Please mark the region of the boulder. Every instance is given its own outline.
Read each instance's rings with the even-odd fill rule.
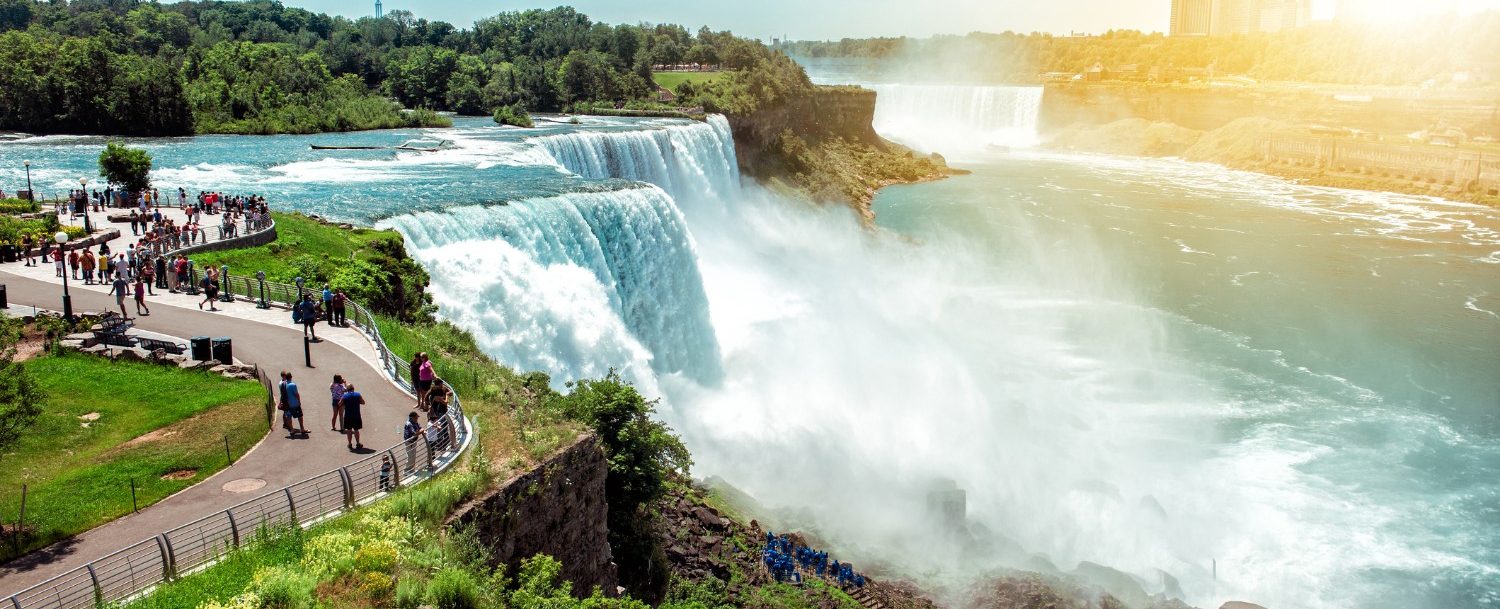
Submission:
[[[188,359],[185,358],[178,363],[178,368],[186,370],[193,369],[197,369],[203,366],[206,363],[198,360]]]
[[[142,361],[146,359],[143,350],[126,347],[118,349],[116,356],[117,359],[129,361]]]

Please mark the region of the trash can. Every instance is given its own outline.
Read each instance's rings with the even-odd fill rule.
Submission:
[[[227,337],[220,337],[212,340],[212,359],[219,361],[222,364],[228,365],[233,363],[231,338]]]
[[[190,355],[193,360],[206,361],[213,359],[211,341],[210,337],[200,336],[195,336],[190,339]]]
[[[0,284],[0,309],[8,309],[8,301],[7,288],[5,284]]]
[[[16,262],[18,258],[16,245],[11,244],[6,244],[0,245],[0,262],[10,263],[12,262]]]

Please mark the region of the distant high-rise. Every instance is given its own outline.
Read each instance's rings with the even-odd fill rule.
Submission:
[[[1208,29],[1210,35],[1217,36],[1258,33],[1272,33],[1306,26],[1311,20],[1312,0],[1211,0],[1211,18]],[[1177,5],[1184,0],[1174,0],[1174,16]]]
[[[375,5],[375,17],[378,19],[383,18],[383,6],[381,0],[376,0]]]
[[[1210,34],[1214,0],[1172,0],[1170,35],[1175,36],[1205,36]]]

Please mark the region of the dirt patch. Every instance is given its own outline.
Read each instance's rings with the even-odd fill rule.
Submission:
[[[91,412],[77,417],[82,421],[89,422],[97,421],[102,415],[97,412]]]
[[[45,336],[40,334],[28,333],[15,345],[16,352],[14,357],[14,361],[21,362],[33,359],[45,353],[46,352],[47,342]]]
[[[167,439],[178,434],[177,430],[168,427],[152,431],[132,439],[121,445],[119,448],[124,449],[133,447],[153,442]]]
[[[186,469],[171,472],[160,477],[164,480],[177,481],[190,480],[197,475],[197,469]]]

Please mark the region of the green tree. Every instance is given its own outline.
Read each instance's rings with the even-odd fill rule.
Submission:
[[[573,51],[565,57],[558,71],[558,82],[561,100],[565,104],[583,101],[593,101],[612,100],[617,98],[616,78],[608,57],[603,53],[596,51]]]
[[[613,370],[603,379],[578,381],[567,396],[554,396],[555,406],[568,417],[589,425],[599,437],[608,460],[609,473],[605,484],[611,547],[619,558],[621,580],[639,599],[658,599],[664,594],[667,581],[664,555],[654,535],[655,519],[647,507],[665,495],[669,479],[675,475],[686,475],[691,465],[691,456],[678,437],[664,424],[653,418],[657,401],[647,400]]]
[[[106,178],[110,184],[121,186],[130,192],[138,192],[148,189],[150,185],[149,175],[152,165],[152,156],[143,149],[130,148],[124,145],[111,142],[99,156],[99,175]]]

